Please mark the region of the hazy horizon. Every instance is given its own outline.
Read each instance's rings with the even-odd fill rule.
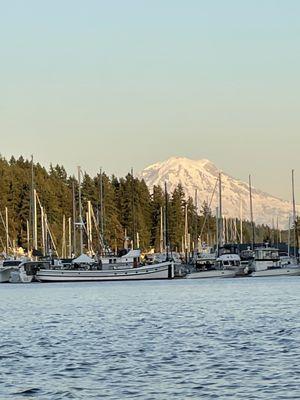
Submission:
[[[299,71],[300,57],[298,51],[300,27],[298,21],[300,3],[296,1],[276,2],[269,0],[242,3],[238,1],[217,2],[168,0],[147,2],[134,0],[108,2],[91,0],[87,3],[66,0],[47,3],[30,0],[25,3],[14,1],[1,4],[0,33],[3,40],[0,70],[0,105],[1,153],[5,157],[34,154],[35,159],[47,167],[51,163],[63,164],[69,173],[76,173],[76,166],[81,165],[88,173],[95,174],[101,166],[109,174],[124,175],[133,167],[137,173],[150,164],[175,156],[197,159],[207,158],[225,172],[242,181],[247,181],[248,173],[252,174],[254,187],[289,201],[291,192],[290,173],[294,167],[296,175],[296,197],[300,199],[300,173],[297,169],[300,119],[299,108]]]

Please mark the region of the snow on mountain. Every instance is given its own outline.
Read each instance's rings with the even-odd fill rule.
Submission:
[[[220,170],[213,163],[206,159],[198,160],[193,160],[181,157],[173,157],[165,161],[156,163],[145,168],[138,176],[143,178],[150,189],[155,185],[159,185],[163,187],[165,182],[167,182],[168,191],[173,191],[176,186],[180,183],[183,187],[187,196],[195,197],[195,189],[197,189],[199,208],[204,201],[210,202]],[[253,212],[256,223],[272,225],[277,223],[278,216],[279,226],[282,229],[287,227],[289,216],[293,210],[290,202],[275,197],[262,191],[253,188],[252,192],[253,196]],[[242,203],[243,219],[250,219],[249,189],[247,184],[232,177],[222,171],[222,204],[224,217],[239,217]],[[213,211],[216,209],[218,200],[218,192],[216,191],[211,207]]]

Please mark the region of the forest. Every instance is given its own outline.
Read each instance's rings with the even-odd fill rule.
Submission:
[[[107,249],[118,251],[127,246],[139,247],[145,252],[152,250],[159,251],[162,245],[162,224],[165,240],[173,251],[183,251],[188,245],[191,251],[201,241],[213,246],[216,241],[216,220],[208,204],[204,201],[196,208],[192,198],[186,198],[183,188],[179,184],[173,192],[169,193],[159,186],[154,186],[150,191],[144,181],[129,173],[124,177],[109,176],[104,172],[99,173],[93,178],[86,173],[82,173],[80,186],[82,203],[82,218],[84,251],[87,250],[88,234],[86,230],[88,201],[92,209],[93,225],[92,247],[95,253],[100,253]],[[43,223],[41,219],[47,217],[47,223],[52,240],[47,242],[49,247],[55,246],[59,255],[76,254],[80,253],[79,242],[79,190],[78,177],[68,175],[64,167],[59,165],[51,165],[48,169],[23,157],[7,159],[0,157],[0,251],[4,251],[8,247],[11,252],[16,248],[42,250],[47,233],[43,233]],[[255,228],[255,240],[259,243],[266,241],[273,242],[287,240],[287,232],[280,232],[265,225],[257,226]],[[241,234],[241,221],[234,219],[227,219],[223,221],[226,242],[239,243]],[[33,239],[32,196],[33,186],[38,196],[37,219],[37,238],[35,247]],[[252,236],[252,227],[250,221],[242,221],[242,241],[250,244]]]

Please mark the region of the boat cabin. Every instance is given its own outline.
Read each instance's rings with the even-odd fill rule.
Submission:
[[[114,256],[102,257],[101,262],[103,266],[112,265],[121,265],[137,267],[140,264],[141,252],[140,250],[130,250],[128,253],[120,257]]]
[[[256,271],[269,269],[272,268],[280,268],[281,266],[280,258],[279,254],[279,250],[276,248],[265,246],[267,247],[259,247],[255,249],[255,256],[254,260],[255,268]]]
[[[222,254],[221,256],[217,258],[217,263],[219,267],[220,268],[229,269],[233,268],[234,269],[241,266],[241,260],[238,254]]]

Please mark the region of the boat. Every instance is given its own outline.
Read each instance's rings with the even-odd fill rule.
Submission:
[[[253,263],[254,259],[254,251],[249,247],[246,248],[248,249],[241,250],[240,253],[241,262],[241,266],[243,270],[243,274],[245,275],[249,275],[252,271],[251,267]]]
[[[106,255],[102,257],[101,256],[100,262],[104,268],[107,266],[113,265],[121,267],[128,266],[138,266],[140,262],[141,255],[141,251],[138,249],[136,250],[132,249],[120,256],[110,255]],[[80,256],[82,258],[87,257],[89,257],[84,254]],[[81,263],[80,260],[74,260],[74,262]]]
[[[112,267],[108,269],[102,269],[101,264],[82,265],[78,268],[66,269],[61,269],[47,268],[49,269],[40,268],[37,272],[35,276],[36,279],[41,282],[73,282],[96,281],[106,281],[143,280],[166,279],[170,279],[174,278],[174,263],[168,261],[163,263],[155,264],[149,266],[131,267]]]
[[[240,265],[240,259],[238,255],[234,254],[222,254],[217,259],[213,253],[209,259],[208,257],[209,253],[207,253],[205,258],[203,256],[203,263],[199,264],[199,260],[198,258],[197,270],[192,272],[185,277],[188,279],[217,278],[231,278],[236,276]]]
[[[31,283],[33,280],[39,268],[50,265],[50,263],[46,262],[48,263],[37,261],[23,261],[17,268],[10,273],[9,283]]]
[[[8,283],[10,279],[11,275],[11,273],[18,270],[18,266],[23,262],[19,260],[5,260],[2,263],[1,267],[0,265],[0,283]]]
[[[194,258],[195,267],[199,269],[203,269],[207,268],[208,269],[214,266],[216,262],[217,256],[215,251],[210,247],[205,247],[207,248],[201,248],[203,249],[199,252],[197,254]]]
[[[252,266],[254,270],[251,274],[252,277],[260,277],[283,276],[291,276],[300,275],[300,265],[296,263],[292,264],[286,264],[282,263],[280,257],[278,248],[273,247],[269,247],[267,243],[265,247],[259,247],[255,249],[255,257]]]
[[[232,278],[236,276],[235,271],[227,270],[229,269],[208,269],[210,270],[205,270],[191,273],[186,275],[186,279],[194,279],[213,278]]]

